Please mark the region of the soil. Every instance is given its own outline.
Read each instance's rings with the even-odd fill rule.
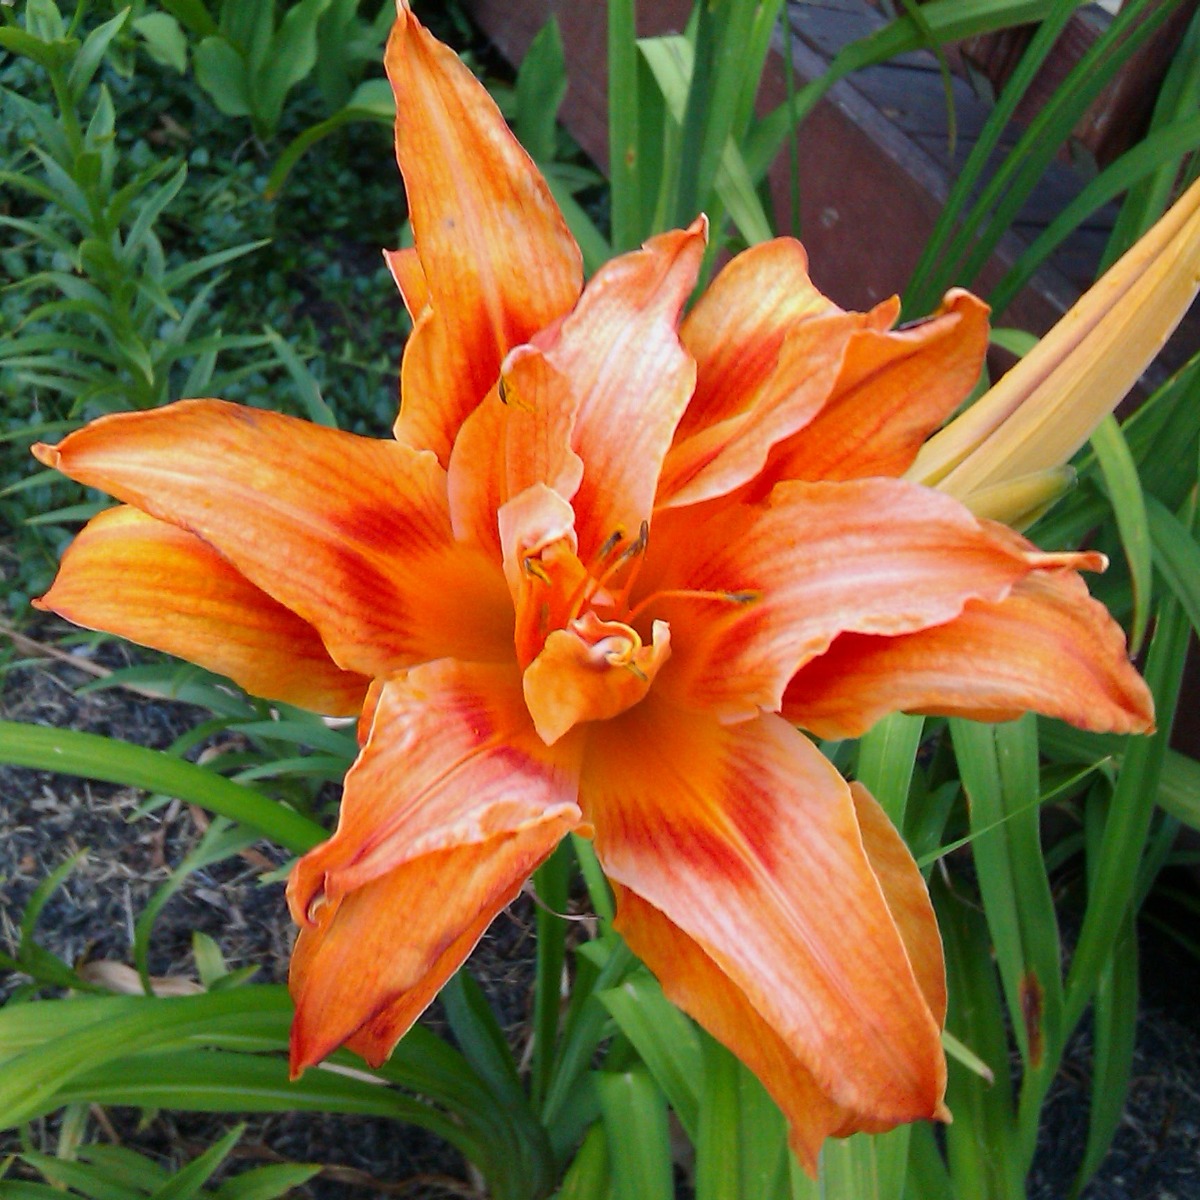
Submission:
[[[149,898],[203,833],[204,815],[176,801],[132,819],[145,799],[138,791],[48,773],[0,768],[0,942],[13,949],[21,914],[38,882],[80,849],[87,853],[41,914],[38,941],[68,961],[130,960],[134,920]],[[249,1124],[231,1160],[235,1171],[266,1161],[316,1162],[324,1170],[298,1194],[321,1200],[398,1196],[419,1200],[482,1196],[456,1153],[423,1131],[373,1119],[303,1114],[252,1116],[158,1113],[141,1125],[135,1112],[95,1109],[90,1138],[121,1143],[175,1165],[197,1155],[239,1119]],[[1142,933],[1142,992],[1133,1083],[1116,1142],[1084,1200],[1200,1200],[1200,961],[1151,928]],[[265,844],[193,874],[163,910],[151,944],[151,974],[194,976],[191,935],[197,929],[217,939],[229,967],[256,966],[259,980],[283,980],[293,934],[280,883],[260,884],[260,875],[284,861],[277,850]],[[128,664],[128,649],[106,642],[85,671],[74,658],[28,656],[4,675],[0,714],[5,719],[91,731],[161,749],[208,715],[184,705],[112,689],[81,695],[75,690],[99,671]],[[1030,1183],[1029,1200],[1060,1200],[1067,1196],[1084,1139],[1091,1060],[1090,1035],[1085,1026],[1074,1041],[1045,1111],[1042,1142]],[[523,897],[496,921],[470,963],[519,1051],[528,1015],[533,956],[531,903]],[[33,1128],[34,1141],[53,1153],[58,1125],[50,1118]],[[0,973],[0,1001],[23,981]],[[0,1156],[18,1148],[15,1136],[0,1134]],[[55,632],[48,626],[32,636],[48,647]]]
[[[172,870],[199,841],[207,824],[203,813],[177,801],[136,817],[146,797],[140,791],[51,773],[0,767],[0,949],[15,950],[22,914],[38,882],[81,850],[85,855],[43,909],[37,928],[37,942],[70,963],[131,962],[135,919]],[[480,1195],[458,1153],[427,1132],[380,1119],[300,1113],[263,1115],[159,1113],[143,1126],[134,1110],[92,1110],[97,1122],[88,1137],[120,1143],[176,1166],[200,1153],[241,1120],[248,1126],[229,1161],[234,1172],[271,1161],[320,1163],[323,1172],[296,1194],[316,1200],[361,1200],[366,1197],[402,1196],[407,1200],[441,1200]],[[257,967],[256,981],[283,982],[294,934],[280,882],[262,883],[259,878],[287,861],[278,849],[264,842],[239,855],[193,873],[165,907],[155,927],[148,958],[151,975],[196,978],[191,935],[198,930],[217,940],[229,969]],[[113,688],[80,695],[74,690],[101,671],[130,665],[129,649],[110,641],[82,669],[63,659],[33,658],[4,675],[0,718],[93,732],[160,749],[210,715],[202,710]],[[496,921],[470,966],[518,1052],[528,1016],[533,969],[532,902],[523,896]],[[35,1122],[34,1141],[47,1153],[55,1152],[57,1121]],[[0,1002],[29,980],[0,971]],[[20,1148],[15,1134],[0,1132],[0,1158]],[[444,1034],[436,1004],[427,1020]],[[34,639],[46,647],[50,631]]]

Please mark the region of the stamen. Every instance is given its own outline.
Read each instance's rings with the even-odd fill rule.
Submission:
[[[552,584],[551,578],[538,557],[530,555],[523,558],[522,562],[523,568],[527,574],[537,579],[544,584],[548,586]]]
[[[629,596],[637,580],[648,547],[649,529],[648,521],[643,519],[640,528],[638,537],[622,555],[618,563],[625,563],[636,556],[637,560],[627,579],[617,600],[617,607],[623,609],[628,602]]]
[[[762,593],[754,590],[732,591],[710,591],[694,589],[671,589],[655,592],[646,597],[624,616],[626,623],[631,623],[654,602],[666,598],[691,598],[708,599],[738,605],[747,605],[761,600]]]
[[[526,413],[531,413],[535,411],[534,405],[524,399],[513,384],[505,379],[502,373],[497,382],[497,392],[499,400],[507,406],[512,406]]]
[[[587,577],[571,598],[570,619],[576,619],[584,607],[608,582],[619,569],[632,558],[643,554],[648,543],[649,526],[647,521],[643,520],[640,527],[638,537],[610,562],[604,566],[624,537],[624,531],[619,528],[613,531],[601,546],[589,564]],[[618,606],[623,603],[629,587],[627,583]]]
[[[613,531],[600,548],[594,560],[597,563],[602,563],[612,552],[621,541],[624,535],[622,529],[618,529]]]

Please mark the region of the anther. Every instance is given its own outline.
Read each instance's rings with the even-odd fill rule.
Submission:
[[[537,579],[543,583],[549,586],[552,582],[550,575],[537,557],[533,556],[525,556],[522,561],[523,568],[527,574]]]
[[[624,617],[627,622],[631,622],[654,602],[664,599],[684,599],[691,598],[712,600],[740,605],[747,605],[762,600],[762,593],[755,590],[731,591],[712,591],[689,589],[671,589],[650,593]]]

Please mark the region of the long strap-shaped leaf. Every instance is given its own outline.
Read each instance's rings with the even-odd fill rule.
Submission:
[[[54,729],[0,720],[0,763],[68,774],[169,794],[255,829],[294,853],[303,853],[326,838],[326,831],[318,824],[247,786],[238,784],[203,768],[160,752],[94,734]]]

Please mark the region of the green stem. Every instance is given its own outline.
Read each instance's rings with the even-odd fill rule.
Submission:
[[[552,1075],[558,1035],[565,950],[566,921],[563,915],[568,904],[571,861],[569,842],[564,841],[534,875],[534,889],[539,902],[536,911],[536,962],[530,1090],[535,1111],[540,1110]]]

